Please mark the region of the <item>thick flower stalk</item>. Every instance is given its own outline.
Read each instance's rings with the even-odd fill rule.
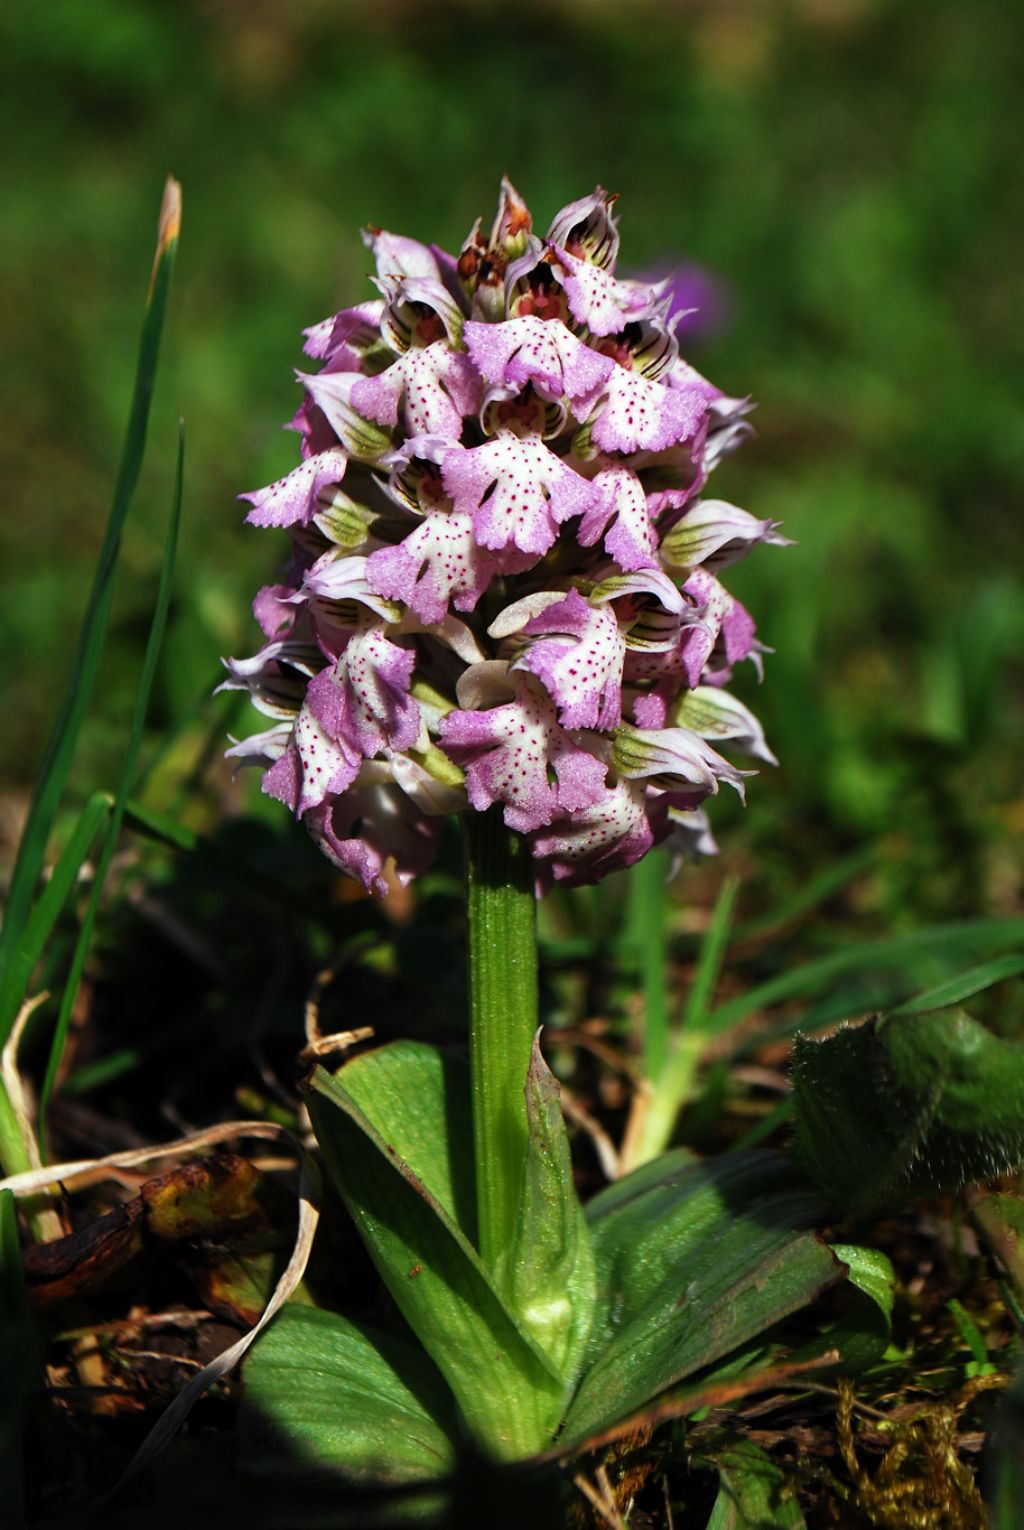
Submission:
[[[228,752],[264,768],[263,789],[290,806],[331,860],[373,890],[384,891],[387,862],[403,882],[430,866],[444,814],[500,808],[507,826],[527,838],[540,886],[589,882],[636,861],[655,843],[705,851],[714,848],[702,805],[724,783],[742,793],[745,773],[721,755],[719,745],[771,762],[760,724],[725,688],[738,662],[761,659],[753,619],[719,582],[720,572],[758,543],[783,543],[774,524],[703,493],[711,470],[747,433],[748,401],[726,397],[680,357],[667,284],[617,279],[618,232],[612,197],[599,190],[559,211],[543,239],[533,233],[529,210],[506,181],[489,238],[476,225],[458,257],[373,228],[364,237],[375,259],[378,296],[306,330],[305,350],[320,369],[299,375],[305,397],[292,423],[301,436],[301,465],[269,487],[247,495],[250,524],[288,530],[293,558],[281,582],[260,590],[253,608],[266,640],[254,658],[228,661],[227,688],[244,689],[273,724]]]

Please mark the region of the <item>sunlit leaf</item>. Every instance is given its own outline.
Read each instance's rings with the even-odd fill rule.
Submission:
[[[558,1423],[563,1387],[547,1361],[508,1312],[476,1252],[430,1185],[420,1177],[369,1119],[345,1086],[346,1069],[334,1078],[319,1068],[311,1080],[310,1111],[326,1163],[392,1298],[452,1388],[470,1431],[495,1457],[513,1459],[533,1453],[549,1441]],[[405,1104],[410,1139],[418,1133],[417,1117],[430,1117],[429,1102],[415,1093],[422,1069],[411,1069]],[[362,1060],[361,1083],[368,1079],[372,1054]]]
[[[588,1227],[575,1188],[567,1134],[562,1114],[558,1086],[542,1057],[536,1040],[525,1087],[529,1136],[521,1183],[515,1241],[506,1264],[498,1272],[499,1285],[512,1312],[567,1381],[575,1377],[589,1331],[595,1300],[594,1256]]]
[[[439,1372],[419,1346],[329,1312],[294,1303],[287,1305],[254,1346],[244,1370],[244,1400],[239,1429],[239,1464],[244,1472],[265,1475],[300,1473],[304,1476],[329,1474],[349,1480],[391,1484],[442,1476],[453,1467],[456,1426],[451,1396]]]
[[[605,1190],[587,1206],[598,1269],[598,1318],[588,1353],[590,1362],[567,1416],[568,1437],[585,1436],[633,1410],[670,1385],[725,1356],[806,1303],[843,1276],[845,1270],[818,1236],[807,1230],[820,1214],[820,1202],[776,1154],[726,1155],[712,1164],[687,1162],[674,1154],[649,1164]]]

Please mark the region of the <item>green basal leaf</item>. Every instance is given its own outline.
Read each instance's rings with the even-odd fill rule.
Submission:
[[[758,1446],[747,1440],[737,1440],[715,1455],[713,1460],[719,1474],[720,1484],[718,1495],[706,1530],[803,1530],[805,1521],[796,1498],[787,1486],[785,1475]]]
[[[520,1190],[515,1243],[506,1264],[498,1272],[499,1286],[511,1311],[564,1379],[571,1383],[579,1370],[595,1304],[595,1265],[589,1230],[575,1189],[567,1134],[561,1108],[558,1084],[544,1062],[535,1039],[526,1086],[526,1102],[529,1137]]]
[[[454,1466],[457,1423],[450,1393],[437,1369],[419,1346],[329,1312],[290,1302],[256,1343],[245,1366],[243,1404],[239,1423],[238,1458],[241,1470],[252,1475],[329,1474],[350,1481],[395,1484],[445,1476]]]
[[[346,1085],[347,1068],[334,1078],[319,1068],[312,1078],[310,1110],[324,1159],[393,1300],[451,1387],[471,1434],[493,1456],[510,1461],[532,1454],[549,1442],[558,1424],[564,1387],[551,1365],[509,1313],[471,1244],[435,1191],[370,1120]],[[388,1131],[400,1126],[410,1142],[432,1132],[430,1102],[415,1093],[424,1072],[418,1063],[409,1069],[403,1110],[393,1093]],[[375,1053],[359,1060],[358,1087],[369,1104]]]
[[[667,1387],[727,1355],[815,1297],[843,1276],[843,1268],[818,1236],[806,1230],[820,1216],[820,1202],[776,1153],[729,1154],[711,1164],[689,1162],[676,1153],[649,1164],[598,1195],[587,1208],[598,1271],[598,1309],[583,1379],[567,1415],[567,1438],[581,1438],[636,1410]]]
[[[820,1042],[798,1037],[794,1061],[794,1099],[798,1154],[808,1173],[833,1203],[853,1219],[864,1219],[897,1209],[920,1195],[959,1189],[970,1182],[1009,1172],[1024,1162],[1024,1049],[994,1037],[959,1007],[920,1014],[893,1015],[840,1031]]]
[[[710,1161],[697,1160],[685,1149],[675,1149],[618,1180],[593,1197],[585,1207],[596,1257],[599,1298],[590,1351],[593,1357],[646,1309],[653,1296],[685,1259],[697,1253],[727,1227],[736,1211],[778,1194],[793,1195],[791,1225],[802,1229],[813,1224],[821,1205],[780,1154],[767,1151],[727,1154]]]
[[[403,1040],[364,1053],[346,1065],[339,1076],[345,1090],[393,1150],[426,1185],[471,1244],[476,1242],[475,1190],[469,1068],[463,1058],[425,1043]]]

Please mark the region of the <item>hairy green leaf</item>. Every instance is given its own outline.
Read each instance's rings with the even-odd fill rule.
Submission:
[[[831,1202],[856,1221],[896,1209],[920,1195],[961,1188],[968,1183],[1012,1171],[1024,1161],[1024,1049],[993,1036],[959,1007],[918,1014],[893,1015],[839,1031],[821,1042],[798,1037],[794,1062],[794,1098],[798,1157]]]

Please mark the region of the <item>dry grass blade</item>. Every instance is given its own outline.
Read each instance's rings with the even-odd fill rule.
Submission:
[[[552,1461],[564,1462],[583,1454],[707,1407],[722,1407],[767,1388],[797,1384],[806,1373],[837,1364],[840,1358],[838,1350],[829,1350],[812,1360],[775,1366],[730,1381],[710,1382],[683,1393],[677,1393],[626,1418],[613,1426],[574,1442],[555,1447],[536,1458],[537,1463]]]

